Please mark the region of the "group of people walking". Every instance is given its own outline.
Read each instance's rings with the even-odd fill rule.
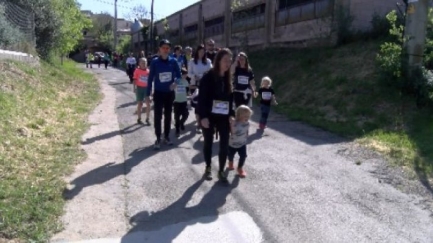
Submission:
[[[264,77],[258,90],[256,88],[253,71],[249,64],[247,54],[239,53],[233,62],[233,53],[227,48],[223,48],[217,51],[213,39],[207,42],[206,50],[204,45],[199,45],[192,53],[192,48],[186,47],[183,54],[181,46],[174,47],[174,53],[170,55],[172,44],[167,40],[161,40],[159,44],[159,53],[150,60],[144,57],[139,59],[137,68],[134,67],[136,58],[126,59],[129,66],[135,71],[130,75],[137,101],[137,123],[143,124],[141,116],[143,106],[146,102],[146,123],[150,125],[149,117],[151,100],[153,101],[154,113],[153,123],[156,137],[154,149],[159,150],[162,144],[173,145],[170,135],[173,107],[174,111],[176,137],[180,137],[181,131],[185,131],[185,124],[189,115],[189,105],[194,108],[197,123],[196,132],[202,133],[204,138],[203,153],[206,166],[204,174],[205,179],[212,180],[211,160],[212,156],[212,145],[216,137],[219,141],[219,149],[218,158],[219,162],[218,179],[226,183],[228,182],[225,170],[228,159],[228,170],[235,170],[234,157],[237,153],[240,157],[237,169],[238,174],[242,178],[246,176],[244,165],[247,155],[247,150],[246,146],[250,124],[249,121],[253,113],[251,106],[252,98],[259,96],[261,107],[260,129],[265,129],[271,104],[276,104],[274,91],[271,86],[273,81],[268,77]],[[164,126],[162,130],[162,119]]]

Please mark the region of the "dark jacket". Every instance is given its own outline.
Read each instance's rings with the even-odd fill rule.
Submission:
[[[219,77],[214,74],[213,70],[206,72],[200,81],[199,91],[198,98],[198,114],[201,120],[205,118],[211,119],[214,117],[220,117],[225,116],[227,117],[236,115],[233,109],[233,92],[227,92],[224,82],[222,77]],[[228,114],[215,114],[212,112],[214,101],[228,102]]]

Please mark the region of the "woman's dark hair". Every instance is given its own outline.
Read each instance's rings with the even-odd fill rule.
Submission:
[[[213,68],[211,69],[213,73],[215,76],[219,76],[220,75],[221,65],[221,60],[222,60],[224,56],[229,55],[231,58],[232,56],[232,52],[227,48],[222,48],[216,55],[215,57],[214,64]],[[227,93],[232,93],[232,76],[230,72],[230,68],[228,68],[228,69],[224,74],[224,79],[225,85],[224,85]]]
[[[246,68],[250,71],[252,71],[252,69],[250,65],[249,64],[248,58],[246,54],[244,52],[240,52],[239,55],[240,56],[244,57],[245,59]],[[241,67],[239,62],[237,65],[239,67]]]
[[[194,63],[197,64],[198,64],[198,60],[199,56],[198,53],[200,50],[205,50],[204,45],[200,44],[202,45],[198,45],[194,53]],[[207,63],[206,52],[204,51],[204,54],[201,61],[205,66]]]

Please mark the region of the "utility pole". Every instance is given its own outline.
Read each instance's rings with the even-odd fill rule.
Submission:
[[[153,31],[154,29],[153,25],[154,11],[154,0],[152,0],[151,3],[151,12],[150,29],[150,39],[149,37],[150,43],[150,51],[152,52],[154,51],[153,47],[154,43],[154,35]]]
[[[424,49],[426,36],[426,31],[428,15],[429,0],[407,0],[407,9],[406,13],[405,34],[406,42],[405,46],[408,56],[408,65],[409,71],[422,66],[423,60]]]
[[[116,51],[117,43],[117,0],[114,0],[114,16],[115,14],[114,19],[114,32],[113,30],[114,36],[114,46],[113,44],[114,51]]]

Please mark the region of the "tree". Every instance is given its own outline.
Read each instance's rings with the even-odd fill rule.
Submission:
[[[80,10],[80,6],[76,0],[52,0],[56,10],[60,17],[61,25],[59,36],[57,41],[57,45],[55,48],[56,53],[59,53],[62,57],[75,49],[79,42],[83,37],[82,31],[92,26],[92,21],[82,14]]]
[[[82,37],[82,28],[90,27],[90,22],[80,13],[80,6],[77,0],[15,0],[14,3],[25,9],[31,10],[34,16],[35,20],[36,49],[39,55],[44,59],[48,61],[54,56],[60,53],[66,53],[74,48]]]
[[[113,24],[114,18],[108,13],[103,13],[92,16],[92,20],[93,26],[89,31],[90,35],[92,35],[99,46],[103,47],[101,48],[112,50],[113,48],[113,44],[114,40],[113,31],[114,31]]]
[[[140,21],[144,24],[143,21],[149,13],[146,7],[145,6],[140,4],[132,8],[132,9],[129,13],[125,14],[125,18],[131,21],[132,21],[135,19],[139,20]]]

